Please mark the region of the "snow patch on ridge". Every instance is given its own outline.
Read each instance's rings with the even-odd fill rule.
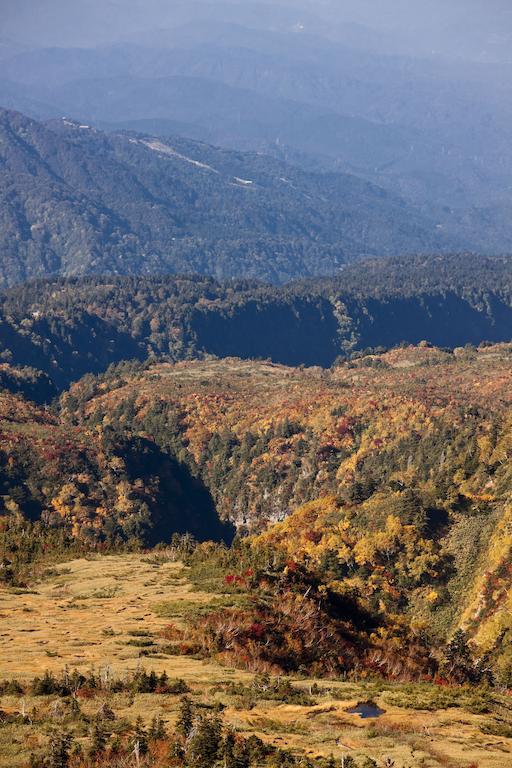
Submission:
[[[199,168],[211,171],[217,174],[219,173],[216,169],[209,165],[193,159],[179,153],[171,147],[157,140],[146,141],[141,139],[139,143],[158,153],[179,159],[191,164]]]

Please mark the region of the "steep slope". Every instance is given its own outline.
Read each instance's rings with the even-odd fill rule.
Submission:
[[[56,531],[62,530],[62,522],[66,523],[66,531],[87,546],[103,540],[110,545],[130,541],[154,542],[168,539],[173,533],[189,531],[201,538],[230,538],[230,527],[219,523],[210,495],[203,485],[172,457],[163,453],[153,444],[144,439],[98,431],[92,432],[78,428],[70,429],[54,415],[3,389],[0,393],[0,433],[1,439],[0,462],[0,533],[4,530],[6,521],[23,519],[44,524],[35,540],[38,549],[44,546],[43,526]],[[17,560],[17,548],[5,551],[8,559]],[[20,548],[19,557],[32,554]],[[2,386],[6,373],[2,370]]]
[[[236,360],[121,366],[96,379],[88,376],[61,397],[59,412],[49,413],[5,392],[0,397],[2,448],[0,467],[3,531],[18,536],[21,518],[37,521],[38,541],[68,542],[76,548],[99,548],[123,543],[169,541],[172,532],[190,532],[200,537],[230,537],[229,520],[242,532],[257,534],[230,553],[208,546],[197,551],[202,578],[220,579],[256,564],[268,586],[268,562],[277,562],[276,579],[307,579],[340,604],[357,606],[359,619],[393,632],[373,639],[382,643],[382,663],[391,669],[397,663],[396,642],[407,635],[410,669],[421,669],[414,660],[414,637],[425,651],[425,636],[446,640],[460,627],[501,683],[508,686],[512,680],[510,533],[511,472],[512,352],[510,345],[458,350],[455,354],[424,346],[403,348],[343,363],[332,370],[300,369]],[[482,675],[487,667],[471,667],[459,636],[450,677],[463,661],[468,675]]]
[[[341,365],[329,373],[318,369],[300,370],[234,360],[154,366],[134,374],[122,369],[96,381],[84,380],[62,398],[63,416],[92,427],[137,433],[179,458],[209,487],[221,517],[233,520],[241,530],[259,531],[276,522],[258,539],[259,545],[278,547],[286,557],[318,574],[320,580],[345,595],[357,593],[370,613],[405,613],[445,638],[462,625],[481,647],[492,652],[505,677],[511,673],[510,581],[510,424],[512,401],[512,358],[510,345],[448,353],[427,347],[407,348]]]
[[[419,58],[418,50],[397,56],[401,46],[389,29],[382,36],[361,27],[358,32],[369,35],[367,47],[351,35],[349,25],[326,24],[323,6],[304,14],[302,22],[270,24],[273,8],[266,7],[260,22],[250,13],[251,23],[229,22],[233,7],[215,5],[216,9],[195,6],[196,16],[180,27],[180,14],[175,12],[170,29],[142,30],[130,41],[90,48],[54,47],[19,52],[3,63],[0,85],[0,103],[40,118],[70,114],[84,122],[150,132],[165,138],[175,132],[230,148],[263,151],[314,167],[321,166],[359,175],[431,213],[447,232],[464,238],[470,248],[484,252],[503,252],[511,247],[509,174],[512,166],[509,148],[510,102],[510,64],[460,60],[429,55]]]
[[[462,256],[379,260],[346,267],[338,279],[297,283],[279,289],[245,281],[217,282],[211,279],[175,277],[91,278],[40,282],[11,289],[0,296],[0,359],[15,366],[29,366],[43,371],[60,391],[86,373],[102,373],[113,363],[157,357],[179,360],[215,355],[219,357],[266,358],[289,365],[320,365],[329,368],[338,356],[347,356],[370,347],[392,347],[404,341],[415,344],[423,340],[445,347],[512,340],[512,259],[487,259],[466,254]]]
[[[281,282],[297,276],[333,274],[345,260],[367,254],[445,249],[453,243],[442,235],[436,225],[379,188],[348,175],[307,173],[264,156],[234,153],[179,139],[165,142],[148,137],[105,134],[67,119],[44,125],[5,110],[0,113],[0,169],[2,185],[0,234],[2,248],[1,283],[8,285],[28,278],[53,274],[195,272],[223,277],[250,276]]]

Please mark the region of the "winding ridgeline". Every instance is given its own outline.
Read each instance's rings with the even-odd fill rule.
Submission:
[[[3,374],[4,386],[43,402],[87,373],[99,374],[118,361],[163,358],[173,361],[213,356],[268,359],[281,364],[330,367],[336,359],[373,347],[392,347],[404,342],[415,344],[425,340],[438,346],[452,348],[470,343],[511,341],[512,337],[512,259],[462,256],[376,260],[346,267],[339,278],[294,283],[279,288],[248,281],[219,282],[203,277],[105,277],[75,278],[27,284],[5,291],[0,298],[0,355],[6,366]],[[33,369],[22,374],[13,370],[21,366]]]

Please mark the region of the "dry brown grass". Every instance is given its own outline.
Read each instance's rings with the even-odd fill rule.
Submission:
[[[158,634],[168,622],[154,613],[153,606],[168,599],[188,605],[211,600],[213,596],[192,591],[188,582],[181,579],[181,565],[173,563],[156,564],[144,556],[130,555],[126,556],[109,556],[78,560],[56,567],[56,572],[27,591],[0,589],[0,678],[30,678],[47,670],[58,672],[66,665],[82,670],[109,665],[117,675],[135,669],[140,661],[140,649],[127,644],[139,629],[151,636]],[[170,676],[184,676],[196,680],[210,679],[213,673],[208,664],[186,657],[151,658],[145,663],[161,673],[165,668]]]
[[[263,700],[245,708],[222,687],[229,680],[250,683],[252,675],[186,656],[140,657],[140,648],[126,643],[139,637],[157,639],[169,620],[159,616],[153,608],[164,601],[190,608],[193,603],[203,604],[219,596],[194,591],[181,564],[156,562],[139,554],[77,560],[60,566],[54,572],[28,592],[0,590],[0,679],[16,677],[24,681],[49,669],[59,673],[65,665],[83,670],[109,665],[118,676],[142,666],[187,680],[196,701],[214,698],[226,705],[224,718],[244,734],[254,733],[277,746],[291,748],[312,756],[370,755],[381,765],[387,756],[395,761],[396,768],[467,768],[473,762],[480,768],[510,768],[512,764],[512,739],[483,735],[480,729],[485,717],[457,709],[428,712],[396,707],[385,695],[369,691],[386,712],[379,720],[363,720],[346,712],[347,708],[368,697],[369,686],[355,683],[328,683],[333,692],[318,696],[316,706],[300,706]],[[117,715],[133,722],[139,714],[147,722],[158,713],[172,727],[176,715],[179,697],[171,695],[130,695],[125,693],[110,696],[109,702]],[[26,764],[29,752],[44,743],[45,736],[36,726],[0,725],[0,768],[20,768]],[[27,712],[34,706],[50,713],[52,699],[27,697],[24,704]],[[12,713],[23,709],[20,696],[0,699],[0,709]],[[79,701],[84,713],[92,717],[103,702],[101,697]],[[307,689],[313,681],[294,681]]]

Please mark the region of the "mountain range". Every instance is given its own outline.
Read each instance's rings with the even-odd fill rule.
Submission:
[[[356,602],[378,626],[410,628],[413,638],[400,636],[399,652],[415,647],[420,627],[431,643],[443,648],[458,629],[467,633],[477,666],[466,656],[465,675],[478,674],[479,664],[503,686],[510,685],[510,457],[511,344],[448,352],[423,345],[342,361],[331,370],[289,368],[262,361],[217,360],[119,365],[100,377],[86,377],[64,392],[51,412],[3,391],[0,396],[0,425],[2,440],[1,510],[11,526],[4,535],[8,543],[23,524],[28,543],[32,532],[45,542],[67,534],[77,546],[95,548],[164,542],[177,532],[228,541],[234,530],[254,534],[249,543],[268,565],[282,551],[288,568],[313,574],[338,595]],[[204,580],[229,575],[224,559],[216,571],[212,541],[201,550]],[[8,563],[22,560],[27,543],[6,550]],[[357,614],[342,613],[358,629]],[[244,655],[237,655],[234,665],[244,667]],[[219,557],[233,556],[222,546]]]
[[[512,16],[505,0],[147,0],[0,0],[0,768],[487,768],[509,765],[512,751],[512,335]]]
[[[244,280],[216,281],[208,277],[150,276],[106,276],[38,281],[14,287],[0,294],[0,360],[4,364],[1,383],[12,392],[20,392],[39,402],[46,402],[85,374],[100,374],[124,360],[164,359],[170,361],[232,357],[269,360],[287,365],[331,367],[338,359],[349,360],[365,351],[426,342],[450,349],[489,342],[512,341],[512,259],[462,255],[374,260],[345,267],[339,277],[274,286]]]
[[[51,30],[43,16],[28,12],[24,3],[5,8],[4,37],[0,50],[0,104],[38,119],[68,117],[107,130],[128,129],[165,139],[176,134],[231,149],[265,152],[311,171],[326,170],[353,174],[403,198],[472,251],[504,253],[512,248],[511,200],[508,180],[512,169],[510,153],[510,66],[507,54],[507,9],[497,0],[490,22],[473,2],[473,12],[462,24],[460,4],[429,3],[429,15],[417,4],[396,3],[384,21],[374,1],[344,4],[342,18],[331,2],[322,2],[313,13],[308,3],[180,3],[124,3],[121,17],[115,3],[89,3],[77,10],[53,0],[46,0],[44,5],[60,22]]]
[[[298,277],[334,274],[344,262],[369,255],[450,250],[462,243],[446,235],[440,225],[396,196],[352,175],[306,171],[265,155],[218,149],[210,145],[179,138],[162,139],[134,133],[104,133],[88,125],[65,119],[41,123],[5,110],[0,113],[0,226],[2,253],[0,283],[7,286],[26,279],[54,275],[181,273],[209,274],[219,278],[250,277],[278,283]]]

